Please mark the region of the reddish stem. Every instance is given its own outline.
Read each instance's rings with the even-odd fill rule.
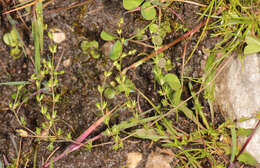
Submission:
[[[78,149],[84,145],[90,142],[90,141],[94,141],[99,138],[103,135],[102,133],[95,137],[82,144],[81,142],[91,133],[100,125],[111,112],[109,112],[109,113],[103,116],[93,124],[84,132],[74,141],[79,144],[75,144],[75,143],[69,145],[64,152],[53,159],[52,162],[53,163],[59,160],[68,154]],[[46,162],[42,167],[42,168],[46,168],[50,166],[50,162]]]
[[[235,157],[234,161],[230,164],[228,168],[232,168],[240,155],[243,153],[248,144],[251,140],[256,131],[260,124],[260,120],[259,119],[254,129],[253,130],[253,131],[250,136],[249,136],[239,152]]]
[[[103,135],[101,132],[100,134],[83,143],[72,146],[74,147],[69,148],[71,145],[61,154],[56,157],[50,162],[45,163],[42,167],[43,168],[48,168],[50,166],[51,162],[53,163],[68,155],[70,153],[76,150],[77,150],[83,146],[89,143],[90,142],[92,142],[102,137]]]
[[[126,74],[126,73],[129,69],[136,68],[136,67],[144,62],[145,62],[153,57],[166,50],[174,45],[178,43],[189,36],[191,36],[195,33],[199,31],[201,27],[205,25],[207,20],[205,19],[203,22],[198,25],[193,29],[183,35],[170,43],[166,45],[165,45],[156,51],[155,51],[146,57],[127,67],[122,71],[122,74]]]

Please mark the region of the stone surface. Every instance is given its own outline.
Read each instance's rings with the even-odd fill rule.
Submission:
[[[142,159],[142,154],[138,152],[130,152],[132,153],[128,153],[127,156],[127,167],[130,168],[136,168],[139,163]]]
[[[63,61],[63,66],[66,68],[70,67],[72,62],[71,58],[69,58]]]
[[[237,123],[237,126],[243,128],[254,128],[257,122],[256,113],[260,111],[260,54],[253,54],[245,57],[242,61],[235,56],[232,56],[228,61],[223,64],[225,67],[216,79],[216,87],[215,91],[216,103],[217,107],[221,110],[226,118],[236,119],[238,120],[245,117],[249,118],[252,117],[252,118],[246,121]],[[258,129],[250,142],[246,149],[260,164],[260,129]],[[245,138],[238,139],[243,143],[245,140]]]
[[[148,157],[145,168],[171,168],[171,165],[170,164],[173,160],[174,154],[169,150],[164,150],[157,148],[156,151],[152,152]]]

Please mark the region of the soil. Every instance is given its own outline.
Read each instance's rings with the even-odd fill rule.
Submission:
[[[130,37],[138,26],[143,27],[150,22],[143,20],[139,11],[126,14],[122,4],[122,0],[91,0],[87,4],[69,9],[69,7],[76,3],[87,2],[78,0],[56,0],[44,8],[44,21],[48,28],[57,27],[66,33],[66,41],[58,45],[58,51],[54,58],[56,64],[61,56],[61,63],[58,70],[64,70],[64,74],[59,76],[59,85],[56,91],[61,94],[61,99],[57,106],[57,113],[59,120],[56,124],[65,132],[72,132],[73,140],[94,123],[98,119],[97,115],[99,111],[95,104],[101,100],[97,89],[97,85],[101,85],[103,80],[102,75],[104,71],[109,69],[111,65],[111,61],[106,57],[99,59],[94,59],[81,53],[80,44],[81,39],[96,40],[101,47],[105,42],[99,37],[102,30],[115,33],[117,29],[117,25],[121,17],[125,18],[122,28],[124,37]],[[21,163],[25,164],[27,157],[32,160],[35,149],[38,148],[37,159],[37,167],[42,166],[42,160],[46,160],[50,153],[47,147],[48,143],[43,141],[41,143],[37,143],[34,138],[22,138],[17,135],[16,131],[20,126],[13,113],[9,108],[9,103],[14,101],[10,95],[16,92],[16,87],[12,86],[0,86],[0,160],[5,160],[11,162],[12,158],[16,158],[16,146],[19,150],[19,144],[21,141],[22,149]],[[134,138],[130,138],[124,141],[124,148],[116,150],[113,149],[111,144],[97,146],[90,151],[83,148],[70,154],[56,163],[54,167],[61,168],[80,168],[84,167],[95,168],[118,168],[126,165],[127,152],[139,152],[144,154],[144,158],[139,167],[145,167],[145,160],[148,156],[160,143],[152,143],[148,140],[142,140]],[[31,29],[27,30],[24,24],[17,18],[19,22],[18,26],[24,37],[24,41],[31,52],[27,57],[23,56],[17,59],[12,58],[9,53],[10,50],[1,39],[0,43],[1,50],[0,59],[0,82],[19,81],[28,81],[34,72],[34,67],[31,60],[33,56],[32,39],[30,35]],[[143,64],[134,70],[130,70],[127,74],[137,87],[151,100],[156,104],[160,99],[155,89],[154,91],[155,81],[152,72],[152,65],[148,64]],[[216,40],[207,38],[201,43],[186,67],[187,70],[186,75],[196,78],[202,75],[202,66],[206,59],[204,55],[203,48],[210,48],[215,44]],[[36,127],[40,127],[41,123],[44,119],[42,115],[38,104],[35,98],[32,98],[21,107],[19,115],[24,117],[28,128],[35,131]],[[184,46],[187,42],[186,58],[189,55],[196,44],[199,34],[195,34],[191,40],[187,41],[183,41],[168,49],[165,53],[172,61],[175,67],[173,72],[180,76],[181,68],[181,58]],[[197,23],[199,16],[195,13],[200,12],[200,7],[186,3],[174,2],[175,10],[184,20],[185,27],[192,29]],[[180,115],[180,122],[176,124],[176,127],[188,133],[196,130],[196,125],[185,119],[184,115]],[[9,31],[11,27],[5,15],[1,15],[0,36]],[[134,48],[141,52],[150,52],[149,48],[132,43],[124,49],[125,51]],[[181,31],[169,33],[164,42],[166,44],[172,41],[184,33]],[[121,110],[119,116],[115,122],[119,122],[125,120],[131,116],[132,112]],[[62,143],[58,142],[54,144],[54,148],[60,147],[55,154],[55,157],[64,150],[69,143]],[[111,108],[125,101],[122,95],[116,99],[110,100],[109,105]],[[173,13],[163,9],[164,14],[174,22],[182,23]],[[141,58],[136,56],[131,56],[124,62],[123,66],[130,65]],[[148,102],[140,96],[140,105],[143,111],[151,108]],[[35,87],[30,85],[26,85],[26,91],[24,97],[37,91]],[[215,127],[225,121],[220,113],[216,113],[215,122]],[[50,57],[50,53],[48,50],[48,39],[46,32],[44,56],[46,58]],[[94,145],[113,141],[112,138],[104,137],[95,142]],[[210,120],[210,115],[206,101],[204,101],[206,117]],[[91,134],[92,137],[101,132],[105,127],[101,126]],[[30,15],[23,18],[30,29]],[[69,66],[64,66],[63,62],[69,59],[71,62]],[[1,13],[7,9],[11,9],[9,5],[1,8]],[[137,93],[132,93],[131,97],[136,99],[139,97]],[[27,166],[31,168],[34,164],[30,161]],[[174,120],[176,116],[171,116],[168,118]],[[47,96],[45,103],[50,103]],[[15,18],[17,13],[10,14]],[[190,96],[188,92],[184,97]],[[223,161],[221,157],[219,162]]]

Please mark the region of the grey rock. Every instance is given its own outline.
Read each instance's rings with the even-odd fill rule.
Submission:
[[[247,129],[254,128],[258,120],[256,117],[256,113],[260,111],[260,54],[253,54],[251,55],[247,55],[244,59],[240,60],[237,56],[231,56],[228,61],[223,64],[225,66],[222,71],[216,79],[215,95],[217,107],[221,110],[226,119],[238,120],[245,117],[250,119],[243,122],[238,122],[237,125],[238,127]],[[248,145],[246,149],[260,164],[260,128],[258,128],[255,134]],[[241,143],[245,142],[246,138],[238,137]]]

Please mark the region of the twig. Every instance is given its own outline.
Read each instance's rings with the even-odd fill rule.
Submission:
[[[38,94],[42,93],[46,91],[47,91],[48,88],[43,88],[41,89],[40,89],[37,91],[28,96],[27,98],[22,101],[17,109],[16,113],[18,114],[22,105],[27,101],[32,98]]]
[[[142,45],[146,47],[152,48],[156,48],[153,46],[140,41],[134,40],[128,40],[128,41],[138,44]]]
[[[21,154],[22,142],[22,137],[19,142],[19,149],[17,158],[16,163],[16,168],[20,167],[19,166],[19,163]]]
[[[173,0],[177,2],[182,2],[190,4],[199,6],[203,7],[207,7],[207,5],[202,4],[195,2],[187,0]]]
[[[70,6],[63,8],[61,8],[50,10],[47,12],[50,13],[54,12],[55,13],[60,12],[64,10],[68,10],[73,8],[81,6],[91,2],[93,0],[86,0],[80,3],[74,4]]]
[[[176,15],[177,18],[183,23],[184,23],[184,21],[181,16],[177,13],[171,8],[166,6],[166,7],[163,8],[169,9],[174,15]]]
[[[28,31],[30,31],[29,27],[27,25],[22,17],[22,16],[19,10],[18,9],[17,13],[20,19]],[[17,3],[13,0],[13,3],[15,4]]]
[[[56,66],[55,71],[56,73],[58,71],[62,58],[64,54],[64,49],[63,49],[60,57]]]
[[[47,163],[54,154],[60,147],[58,147],[52,152],[51,153],[46,160]]]
[[[183,80],[184,76],[184,73],[185,59],[187,45],[187,41],[184,46],[183,54],[182,57],[182,61],[181,74],[181,85],[183,89],[183,84],[184,78]]]
[[[51,165],[50,164],[55,162],[66,156],[70,153],[76,150],[90,142],[92,142],[98,139],[104,135],[102,133],[100,134],[99,135],[94,137],[87,141],[82,144],[77,145],[73,146],[75,147],[69,148],[71,145],[61,154],[59,155],[49,162],[45,163],[42,167],[43,168],[47,168]],[[94,125],[97,123],[92,124]]]
[[[36,4],[36,3],[44,1],[45,0],[40,0],[36,1],[36,0],[32,2],[22,6],[8,11],[3,13],[3,14],[7,14],[13,12],[26,8]]]
[[[133,13],[133,12],[141,10],[141,7],[137,7],[136,9],[130,10],[126,12],[124,12],[124,15],[128,13]]]

